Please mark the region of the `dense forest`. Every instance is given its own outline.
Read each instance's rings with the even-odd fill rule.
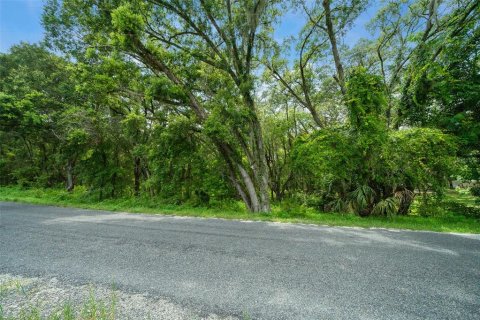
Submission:
[[[414,197],[440,197],[455,179],[479,179],[480,154],[480,2],[473,0],[396,0],[381,2],[357,0],[50,0],[45,5],[43,22],[46,32],[44,42],[37,44],[19,43],[0,57],[0,185],[19,185],[23,187],[64,188],[71,192],[81,185],[96,199],[123,197],[158,198],[176,204],[209,205],[240,200],[250,212],[269,212],[275,203],[288,202],[312,207],[324,212],[353,212],[361,216],[408,214]],[[303,26],[298,34],[286,37],[277,36],[276,28],[292,15],[303,18]],[[358,27],[362,15],[373,7],[377,9],[366,24],[367,35],[351,40],[352,29]]]

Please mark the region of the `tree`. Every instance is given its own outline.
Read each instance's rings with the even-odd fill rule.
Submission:
[[[59,40],[62,36],[53,31],[57,25],[72,32],[80,32],[87,44],[99,49],[104,46],[118,50],[137,59],[180,94],[171,105],[180,108],[188,108],[200,127],[208,126],[217,109],[230,118],[232,111],[237,118],[231,122],[234,126],[226,129],[229,137],[220,136],[215,130],[210,130],[210,139],[227,165],[228,173],[233,184],[249,209],[254,212],[270,211],[268,191],[269,178],[262,132],[254,96],[255,85],[254,72],[262,40],[269,36],[269,26],[276,13],[275,2],[259,0],[255,1],[220,2],[203,0],[199,1],[168,1],[158,0],[145,3],[137,1],[94,2],[95,10],[81,1],[62,1],[61,7],[56,1],[49,1],[44,19],[50,38]],[[213,74],[224,81],[223,86],[229,88],[229,92],[222,90],[216,91],[216,84],[208,74]]]
[[[347,101],[350,127],[320,130],[311,135],[300,138],[294,146],[292,154],[293,167],[297,176],[303,178],[305,191],[320,196],[323,210],[352,211],[362,216],[377,214],[383,215],[392,214],[407,214],[417,189],[423,192],[432,191],[440,195],[447,185],[450,175],[454,172],[456,145],[452,138],[438,130],[417,128],[398,131],[388,130],[384,111],[387,105],[383,83],[381,77],[369,74],[362,68],[352,70],[346,82]]]
[[[133,0],[48,0],[43,18],[47,34],[45,44],[13,46],[10,53],[0,55],[0,163],[1,183],[29,186],[64,186],[71,192],[77,185],[86,187],[90,194],[100,199],[119,196],[156,197],[168,202],[210,206],[218,201],[239,200],[252,212],[269,212],[270,201],[312,204],[324,210],[348,210],[363,216],[375,214],[407,214],[415,194],[431,192],[441,195],[457,164],[453,156],[458,152],[464,176],[477,178],[480,138],[478,94],[479,5],[476,1],[400,0],[382,4],[369,25],[370,37],[347,43],[369,4],[363,0],[268,1],[264,0]],[[302,28],[295,36],[280,38],[272,29],[287,12],[304,19]]]
[[[364,9],[367,1],[358,0],[346,1],[307,1],[301,0],[293,2],[293,6],[300,7],[306,21],[299,35],[290,43],[281,44],[277,43],[271,43],[268,57],[264,62],[268,71],[280,84],[286,88],[286,92],[303,107],[308,110],[318,128],[323,128],[329,125],[331,121],[326,115],[322,114],[326,105],[334,103],[337,108],[342,105],[342,96],[346,94],[345,81],[345,74],[341,54],[341,49],[338,43],[338,37],[346,32],[351,26],[353,22]],[[293,67],[285,56],[293,45],[296,49]],[[330,67],[330,62],[333,62],[333,68]]]
[[[54,156],[61,145],[57,134],[61,127],[61,121],[62,115],[79,101],[75,93],[72,73],[68,62],[48,52],[44,47],[36,45],[21,44],[11,48],[10,53],[0,55],[2,80],[0,84],[0,128],[5,139],[2,148],[5,165],[9,167],[8,182],[16,181],[26,185],[35,184],[42,186],[53,186],[65,173],[63,166],[58,165]]]

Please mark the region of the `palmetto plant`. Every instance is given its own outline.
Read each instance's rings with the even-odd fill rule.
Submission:
[[[414,197],[409,190],[396,192],[392,197],[380,198],[373,188],[367,185],[361,185],[348,194],[348,205],[350,210],[362,216],[374,215],[391,216],[396,215],[402,203],[409,201]]]
[[[329,204],[331,211],[336,212],[347,212],[351,211],[349,207],[349,203],[343,199],[342,198],[338,198],[329,203]]]
[[[396,210],[397,214],[402,215],[404,215],[408,213],[410,206],[413,201],[415,194],[414,192],[408,189],[402,189],[404,190],[399,190],[395,192],[394,197],[399,200],[398,201],[398,209]]]
[[[400,202],[399,198],[395,197],[391,197],[378,201],[373,208],[372,213],[372,214],[377,215],[389,216],[390,217],[394,215],[397,213]]]
[[[356,189],[349,193],[348,198],[349,208],[350,206],[351,210],[360,215],[363,216],[369,215],[374,206],[374,203],[376,194],[374,190],[370,186],[366,185],[359,185]]]

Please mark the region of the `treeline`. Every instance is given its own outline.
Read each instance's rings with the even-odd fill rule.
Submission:
[[[355,212],[361,216],[407,214],[414,197],[417,193],[441,195],[453,177],[477,178],[480,152],[480,28],[480,5],[477,1],[397,0],[383,4],[361,0],[332,1],[202,0],[101,1],[51,0],[46,3],[43,20],[46,31],[45,41],[40,45],[20,44],[0,56],[0,184],[45,187],[64,187],[71,192],[78,185],[86,186],[91,194],[100,199],[130,195],[161,198],[172,202],[211,205],[222,201],[241,200],[251,212],[269,212],[272,201],[291,201],[326,211]],[[349,45],[345,40],[369,5],[379,8],[367,28],[372,34]],[[291,12],[304,19],[304,26],[295,37],[279,37],[273,29]]]

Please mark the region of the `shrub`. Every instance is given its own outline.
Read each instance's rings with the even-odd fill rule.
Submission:
[[[437,195],[442,194],[448,185],[448,178],[455,172],[456,164],[455,159],[456,145],[452,138],[436,129],[422,128],[415,128],[387,133],[387,139],[378,139],[374,146],[365,147],[364,139],[358,139],[358,133],[353,134],[347,130],[337,129],[326,129],[308,136],[301,137],[295,143],[291,154],[292,168],[299,185],[310,195],[317,195],[319,199],[317,206],[322,210],[341,211],[352,211],[363,216],[373,214],[389,216],[393,214],[407,214],[415,191],[432,192]]]
[[[433,217],[444,216],[446,215],[446,211],[445,207],[439,200],[432,197],[421,197],[423,198],[419,200],[418,206],[415,211],[421,216],[426,217]]]
[[[457,146],[453,138],[437,129],[425,128],[417,128],[395,131],[388,129],[384,115],[386,104],[383,82],[377,76],[369,74],[365,69],[359,68],[352,71],[347,82],[347,106],[349,113],[350,126],[342,128],[326,128],[307,136],[302,136],[296,140],[291,153],[292,169],[298,184],[304,191],[313,194],[320,194],[322,199],[331,199],[330,210],[339,211],[350,210],[364,217],[373,214],[383,215],[407,214],[413,199],[414,190],[441,194],[447,185],[448,179],[454,172],[456,165],[455,157]]]
[[[478,197],[480,197],[480,186],[475,186],[470,188],[470,192],[473,196]]]
[[[476,207],[467,206],[467,205],[457,202],[453,201],[449,201],[444,203],[444,205],[445,209],[454,213],[458,215],[461,215],[466,217],[470,217],[478,219],[480,219],[480,208]]]
[[[292,197],[289,198],[286,198],[281,201],[279,206],[280,208],[280,215],[286,217],[286,218],[293,217],[300,217],[306,214],[306,208],[296,199]]]

